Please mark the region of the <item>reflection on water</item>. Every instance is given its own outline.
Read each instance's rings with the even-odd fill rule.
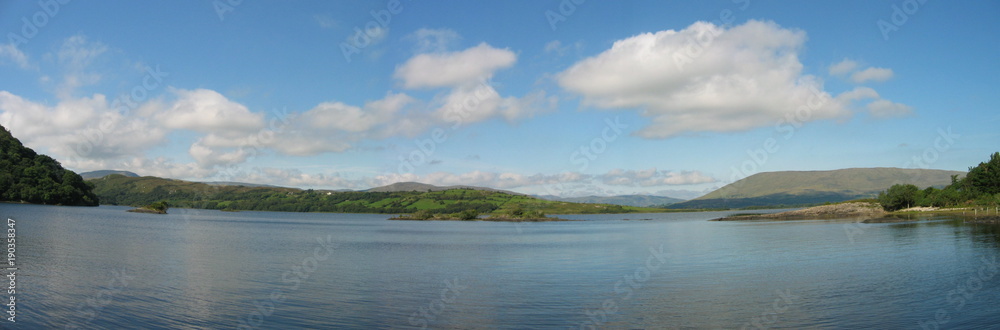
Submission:
[[[29,327],[135,328],[330,327],[374,328],[401,327],[515,328],[558,327],[662,328],[817,327],[860,328],[942,327],[979,328],[1000,324],[1000,278],[995,261],[1000,252],[1000,227],[941,217],[901,223],[858,224],[848,220],[809,220],[789,222],[708,222],[726,212],[628,215],[567,215],[582,222],[523,223],[386,221],[384,215],[278,213],[175,210],[166,216],[128,213],[121,207],[80,208],[0,204],[0,216],[18,219],[20,269],[17,325]],[[623,218],[652,218],[647,221],[619,221]]]

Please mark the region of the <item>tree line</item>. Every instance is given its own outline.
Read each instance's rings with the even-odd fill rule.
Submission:
[[[892,186],[885,191],[879,193],[878,201],[886,211],[893,211],[915,206],[932,207],[948,207],[972,205],[981,206],[995,206],[1000,205],[1000,151],[991,155],[989,160],[971,168],[964,178],[959,179],[957,175],[953,176],[951,184],[941,189],[930,187],[923,189],[911,184],[897,184]]]

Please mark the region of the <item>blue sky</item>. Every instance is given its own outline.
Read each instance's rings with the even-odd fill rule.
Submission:
[[[572,195],[645,193],[691,198],[745,176],[764,171],[823,170],[856,167],[899,167],[965,170],[998,150],[998,132],[1000,27],[997,2],[841,1],[602,2],[594,1],[355,1],[349,2],[203,1],[140,3],[118,1],[54,2],[0,1],[0,123],[30,147],[50,155],[73,170],[124,169],[141,174],[202,181],[243,181],[309,188],[360,189],[402,181],[489,186],[529,193]]]

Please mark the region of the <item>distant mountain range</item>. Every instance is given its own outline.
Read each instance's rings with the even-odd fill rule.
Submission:
[[[138,206],[163,201],[172,207],[209,209],[306,212],[388,213],[403,214],[424,210],[445,214],[474,210],[480,213],[500,212],[506,210],[538,211],[548,214],[564,214],[658,212],[663,209],[634,207],[618,205],[573,203],[544,200],[522,194],[513,194],[490,188],[458,186],[446,187],[409,183],[378,187],[376,191],[344,191],[320,190],[279,187],[211,184],[147,176],[143,177],[127,177],[123,175],[113,174],[104,177],[86,180],[95,186],[94,191],[104,204]]]
[[[605,196],[564,197],[549,195],[536,195],[535,197],[548,200],[578,203],[588,203],[607,204],[642,207],[651,207],[669,205],[685,201],[684,199],[661,196],[645,195],[627,195]]]
[[[102,178],[102,177],[113,174],[119,174],[128,177],[139,177],[139,175],[133,172],[128,171],[116,170],[99,170],[93,171],[80,173],[80,176],[84,179]]]
[[[695,209],[738,208],[772,206],[799,206],[874,197],[880,192],[895,184],[910,183],[922,188],[932,186],[940,188],[950,184],[952,175],[964,176],[966,172],[922,169],[878,168],[853,168],[827,171],[788,171],[757,173],[702,196],[688,201],[664,196],[640,195],[561,197],[548,195],[533,196],[545,200],[575,203],[589,203],[641,207],[665,206],[674,209]],[[524,194],[498,189],[462,185],[450,186],[439,186],[415,182],[402,182],[360,191],[365,192],[437,192],[455,189],[467,189],[525,196]],[[105,170],[81,173],[85,179],[101,178],[111,174],[118,174],[128,177],[139,177],[134,172]],[[235,182],[203,182],[210,186],[257,187],[289,189],[270,185]],[[326,193],[349,192],[352,190],[317,190]]]
[[[669,208],[694,209],[711,208],[739,208],[759,206],[796,206],[874,197],[880,192],[895,184],[909,183],[924,188],[931,186],[940,188],[950,184],[952,175],[964,176],[966,172],[924,169],[879,168],[851,168],[828,171],[787,171],[758,173],[732,183],[699,198],[669,206]]]
[[[438,191],[442,191],[454,189],[467,189],[483,191],[487,191],[500,192],[513,195],[525,195],[525,194],[504,190],[491,188],[471,186],[462,185],[446,186],[439,186],[415,182],[400,182],[388,185],[364,190],[371,192],[408,192],[415,191],[419,192]]]
[[[257,187],[273,187],[278,188],[279,186],[270,185],[264,184],[259,184],[239,182],[219,181],[214,182],[201,182],[208,185],[219,186],[234,186]]]

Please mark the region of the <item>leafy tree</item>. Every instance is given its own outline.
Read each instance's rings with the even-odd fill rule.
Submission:
[[[969,189],[969,192],[977,196],[983,194],[992,195],[1000,193],[1000,151],[992,154],[989,161],[981,163],[978,166],[970,167],[969,171],[964,180],[966,188]]]
[[[886,191],[878,193],[878,201],[886,211],[893,211],[916,205],[917,199],[920,194],[919,188],[911,184],[897,184],[892,186]]]
[[[167,202],[163,201],[161,201],[148,205],[147,208],[158,211],[163,212],[167,210],[169,206]]]

